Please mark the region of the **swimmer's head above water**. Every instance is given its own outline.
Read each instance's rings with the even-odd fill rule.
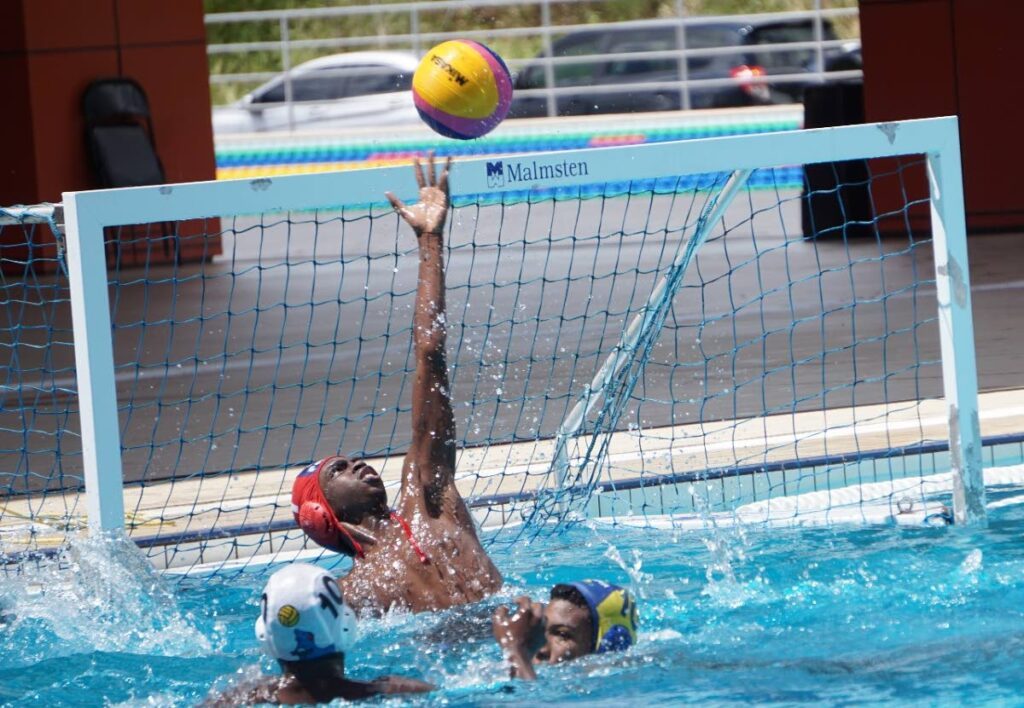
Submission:
[[[271,657],[284,662],[308,661],[348,652],[356,640],[356,621],[354,612],[348,607],[336,582],[328,572],[311,564],[295,563],[274,574],[270,579],[261,597],[260,614],[257,619],[255,630],[257,638]]]
[[[511,613],[507,607],[498,608],[492,619],[494,635],[505,652],[514,678],[535,679],[534,665],[563,663],[589,654],[628,649],[636,641],[638,620],[636,604],[631,593],[623,587],[596,580],[555,585],[551,591],[550,600],[546,605],[532,601],[526,596],[517,597],[517,608]]]
[[[384,694],[420,693],[434,689],[432,685],[416,679],[387,676],[368,681],[353,680],[346,675],[346,656],[355,647],[357,626],[354,612],[348,605],[338,584],[328,572],[312,564],[294,563],[276,572],[269,580],[261,597],[259,615],[256,620],[255,633],[265,652],[279,663],[281,674],[260,676],[255,680],[244,681],[221,694],[212,696],[203,703],[207,706],[227,706],[261,704],[320,704],[340,699],[353,700]]]
[[[382,479],[375,469],[359,459],[352,459],[342,456],[331,456],[308,465],[295,480],[292,491],[292,511],[299,526],[318,544],[328,549],[354,557],[363,556],[363,550],[358,525],[368,516],[385,516],[389,515],[387,494]]]

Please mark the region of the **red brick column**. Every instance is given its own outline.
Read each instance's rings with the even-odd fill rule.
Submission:
[[[80,99],[87,85],[96,78],[123,76],[137,79],[149,97],[157,147],[169,181],[178,182],[215,179],[215,171],[202,0],[3,0],[0,4],[0,76],[4,76],[4,96],[0,104],[0,124],[4,145],[0,163],[0,205],[61,200],[61,192],[93,188],[84,141]],[[200,244],[197,238],[182,239],[178,255],[187,261],[219,251],[219,242]],[[216,223],[205,226],[216,231]]]
[[[865,76],[865,112],[867,121],[883,121],[957,114],[960,120],[968,227],[972,232],[1024,228],[1024,191],[1017,186],[1016,174],[1024,162],[1024,142],[1016,135],[1024,121],[1024,102],[1018,97],[1021,85],[1019,63],[1020,29],[1024,24],[1024,2],[1011,0],[859,0]],[[879,212],[900,200],[895,179],[873,187]],[[913,198],[924,193],[923,171],[913,179]],[[915,213],[918,223],[927,216]]]

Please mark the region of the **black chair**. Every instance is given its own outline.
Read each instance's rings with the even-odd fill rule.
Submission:
[[[875,216],[871,192],[871,174],[867,159],[804,165],[805,178],[801,202],[803,236],[808,239],[825,237],[838,238],[873,238],[876,233]],[[824,84],[807,87],[804,94],[804,128],[817,128],[861,124],[865,122],[863,94],[863,81]]]
[[[126,78],[105,78],[91,82],[83,94],[82,107],[85,122],[86,144],[93,173],[98,187],[126,187],[161,184],[166,182],[164,169],[156,152],[154,134],[148,101],[142,88],[136,81]]]
[[[91,82],[82,96],[86,146],[96,188],[133,187],[166,183],[164,169],[156,151],[151,115],[147,98],[141,86],[136,81],[126,78],[104,78]],[[147,265],[152,262],[166,262],[177,257],[174,224],[166,223],[106,227],[104,240],[108,266],[115,269]]]

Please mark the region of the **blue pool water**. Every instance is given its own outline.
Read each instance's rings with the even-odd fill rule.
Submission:
[[[525,705],[548,701],[601,705],[773,703],[1003,704],[1024,702],[1024,506],[1010,505],[993,510],[988,529],[873,527],[869,528],[725,530],[705,533],[641,530],[601,525],[579,526],[525,548],[495,555],[508,580],[504,600],[524,591],[540,598],[553,582],[597,576],[629,585],[641,598],[641,641],[626,654],[597,656],[543,671],[535,685],[508,682],[489,631],[488,614],[498,600],[436,615],[397,615],[362,623],[363,640],[348,662],[351,675],[362,679],[390,672],[418,676],[442,685],[439,691],[412,704]],[[264,576],[167,583],[130,554],[86,541],[70,554],[64,570],[31,569],[0,584],[0,705],[192,705],[216,687],[274,666],[262,658],[251,629]],[[990,502],[1014,494],[990,490]]]

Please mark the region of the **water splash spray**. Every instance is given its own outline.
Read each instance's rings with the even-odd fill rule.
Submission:
[[[0,654],[20,662],[34,663],[49,657],[96,651],[182,656],[208,655],[217,648],[196,626],[193,616],[180,610],[174,594],[132,541],[120,533],[74,537],[57,558],[11,570],[0,588],[0,602],[7,627],[0,635]]]

